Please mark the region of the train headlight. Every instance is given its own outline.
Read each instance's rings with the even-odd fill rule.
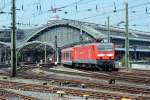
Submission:
[[[106,54],[106,56],[113,56],[113,54]]]
[[[105,56],[105,54],[98,54],[97,56],[101,57]]]

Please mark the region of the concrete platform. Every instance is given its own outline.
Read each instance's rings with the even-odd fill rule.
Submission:
[[[70,68],[65,67],[60,65],[61,66],[54,67],[49,69],[55,70],[64,71],[74,72],[83,73],[87,73],[76,69]]]
[[[21,94],[27,96],[29,96],[37,98],[40,100],[85,100],[85,97],[81,97],[73,96],[65,95],[62,97],[59,96],[59,94],[47,93],[32,92],[30,91],[25,91],[10,89],[6,89],[9,91]],[[102,100],[100,99],[94,99],[90,98],[87,100]]]
[[[150,63],[148,64],[132,64],[131,67],[133,69],[146,70],[150,70]]]

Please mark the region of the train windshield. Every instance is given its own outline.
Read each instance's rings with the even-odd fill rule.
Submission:
[[[98,44],[97,47],[98,50],[103,51],[112,51],[113,49],[113,48],[112,44]]]

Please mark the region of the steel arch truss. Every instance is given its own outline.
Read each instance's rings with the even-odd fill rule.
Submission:
[[[41,41],[32,41],[32,42],[28,42],[24,44],[17,47],[18,48],[18,52],[22,51],[23,49],[27,49],[25,51],[27,50],[30,51],[30,50],[32,51],[33,50],[39,49],[40,50],[40,47],[41,49],[43,48],[42,46],[45,46],[46,44],[47,48],[49,48],[49,49],[54,50],[54,45],[50,43],[47,43],[47,42],[41,42]],[[42,47],[42,48],[41,47]]]
[[[59,21],[55,21],[55,22],[47,24],[47,25],[40,29],[36,32],[31,35],[31,36],[26,39],[26,42],[37,41],[43,41],[49,43],[55,44],[55,36],[57,36],[57,39],[58,47],[61,47],[65,45],[72,44],[76,42],[80,42],[81,40],[84,41],[88,41],[93,40],[100,39],[104,38],[103,34],[102,34],[98,31],[90,27],[83,25],[79,23],[63,22]]]

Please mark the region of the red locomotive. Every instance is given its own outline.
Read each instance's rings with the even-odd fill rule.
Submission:
[[[106,70],[110,71],[114,70],[115,66],[114,60],[115,56],[115,45],[112,43],[90,43],[88,44],[83,44],[72,47],[65,49],[64,48],[61,52],[61,61],[63,65],[68,65],[77,67],[81,67],[96,68],[100,70]]]

